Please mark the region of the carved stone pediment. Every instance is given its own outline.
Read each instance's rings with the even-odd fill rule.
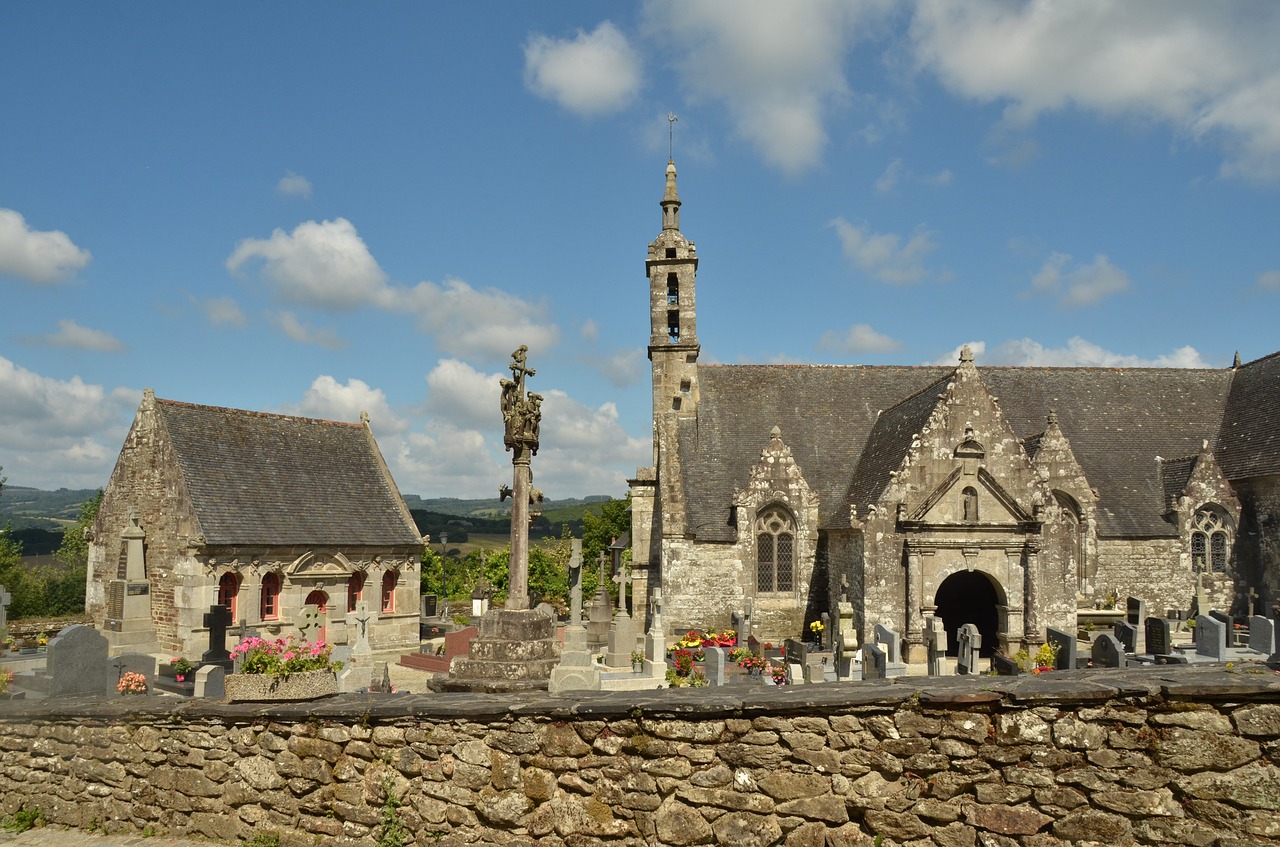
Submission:
[[[319,579],[343,576],[349,573],[348,569],[338,562],[319,558],[312,552],[308,552],[297,558],[285,568],[285,574],[293,580],[313,578]]]

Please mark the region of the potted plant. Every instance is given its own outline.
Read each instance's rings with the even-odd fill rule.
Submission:
[[[769,671],[772,679],[775,685],[782,686],[787,684],[787,671],[784,665],[769,665]]]
[[[1040,646],[1034,657],[1035,667],[1032,672],[1037,674],[1054,670],[1056,661],[1057,649],[1053,644],[1046,642]]]
[[[190,675],[194,668],[193,664],[189,661],[182,657],[174,657],[170,663],[174,671],[176,682],[184,682],[189,674]]]
[[[643,670],[645,657],[642,651],[635,650],[630,653],[630,658],[632,665],[633,673],[640,674]]]
[[[226,677],[225,683],[227,698],[232,701],[308,700],[337,693],[336,673],[344,666],[342,662],[332,660],[332,646],[322,641],[309,642],[292,637],[269,640],[256,637],[247,638],[231,650],[232,658],[240,660],[239,671]]]
[[[808,627],[811,633],[815,644],[821,644],[821,633],[825,630],[825,626],[821,620],[815,620],[809,623]]]
[[[741,657],[738,661],[739,668],[746,670],[749,677],[753,679],[761,678],[763,674],[764,669],[770,666],[768,662],[762,655],[751,653]]]

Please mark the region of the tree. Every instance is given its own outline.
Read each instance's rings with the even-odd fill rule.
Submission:
[[[68,569],[79,568],[87,568],[88,550],[87,534],[99,511],[104,494],[103,490],[99,489],[94,497],[83,503],[76,524],[64,532],[62,542],[58,550],[54,555],[55,559]]]
[[[601,514],[598,516],[588,510],[583,516],[583,551],[584,563],[595,563],[601,549],[610,555],[608,551],[614,540],[630,532],[631,526],[631,496],[629,492],[624,499],[611,499],[601,504]]]

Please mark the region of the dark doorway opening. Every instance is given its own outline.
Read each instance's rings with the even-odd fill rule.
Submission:
[[[996,652],[998,645],[998,611],[999,599],[996,587],[990,578],[981,572],[962,571],[949,576],[939,587],[935,597],[936,615],[943,620],[948,640],[947,655],[954,656],[958,653],[957,631],[963,624],[970,623],[977,625],[982,638],[980,656],[989,657]]]

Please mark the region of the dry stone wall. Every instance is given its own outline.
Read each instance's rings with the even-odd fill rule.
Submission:
[[[52,822],[119,832],[152,831],[233,840],[272,830],[287,844],[375,845],[387,813],[406,827],[415,844],[824,845],[936,847],[1173,844],[1239,847],[1280,843],[1280,678],[1273,669],[1213,667],[1058,673],[1026,678],[904,678],[893,683],[616,694],[586,699],[458,695],[356,696],[271,708],[154,698],[0,704],[0,812],[37,805]]]

